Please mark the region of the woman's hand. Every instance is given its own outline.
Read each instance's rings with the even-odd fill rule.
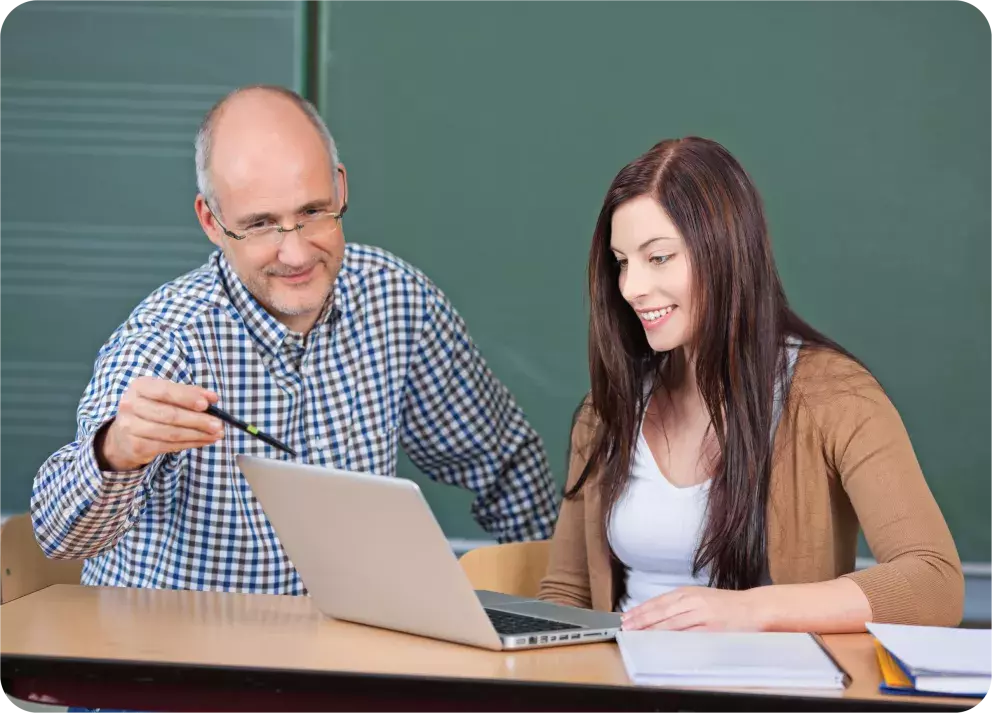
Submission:
[[[679,588],[649,600],[623,614],[622,625],[623,630],[653,629],[660,630],[733,631],[780,631],[834,633],[860,632],[865,630],[865,622],[872,621],[872,610],[866,595],[852,579],[842,577],[824,582],[762,586],[742,591],[693,586]]]
[[[679,588],[649,600],[622,615],[622,630],[642,630],[753,631],[763,631],[766,627],[760,604],[760,588],[745,591],[725,590],[706,587],[691,586]]]

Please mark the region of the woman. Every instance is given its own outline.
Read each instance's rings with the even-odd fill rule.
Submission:
[[[760,197],[745,171],[723,147],[713,141],[693,137],[662,142],[623,169],[611,184],[595,229],[589,262],[591,393],[578,412],[572,434],[570,473],[540,598],[571,605],[623,612],[623,629],[861,632],[868,621],[956,626],[963,611],[963,577],[953,540],[925,481],[898,413],[870,373],[852,356],[796,316],[789,307],[774,264]],[[859,522],[878,564],[854,573]]]

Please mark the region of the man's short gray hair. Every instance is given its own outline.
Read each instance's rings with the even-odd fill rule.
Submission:
[[[219,209],[216,202],[209,171],[212,143],[213,124],[217,116],[228,101],[243,92],[258,90],[273,92],[290,100],[303,111],[320,134],[330,157],[333,174],[332,179],[336,185],[339,158],[336,144],[326,123],[314,105],[294,91],[277,85],[253,85],[234,90],[219,101],[208,111],[201,123],[195,138],[195,161],[197,189],[204,197],[212,209]]]

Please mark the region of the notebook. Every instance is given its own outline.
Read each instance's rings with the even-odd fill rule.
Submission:
[[[658,631],[620,631],[616,637],[624,664],[630,679],[636,684],[687,687],[735,687],[826,689],[843,689],[847,678],[812,635],[801,633],[765,633]]]
[[[884,681],[880,689],[887,692],[975,696],[984,696],[992,685],[992,631],[985,629],[964,629],[868,623],[867,628],[885,655],[878,654]]]

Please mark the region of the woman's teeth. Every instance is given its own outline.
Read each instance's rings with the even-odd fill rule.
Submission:
[[[644,321],[654,321],[660,319],[670,313],[676,306],[670,306],[659,310],[648,312],[642,312],[640,316]]]

